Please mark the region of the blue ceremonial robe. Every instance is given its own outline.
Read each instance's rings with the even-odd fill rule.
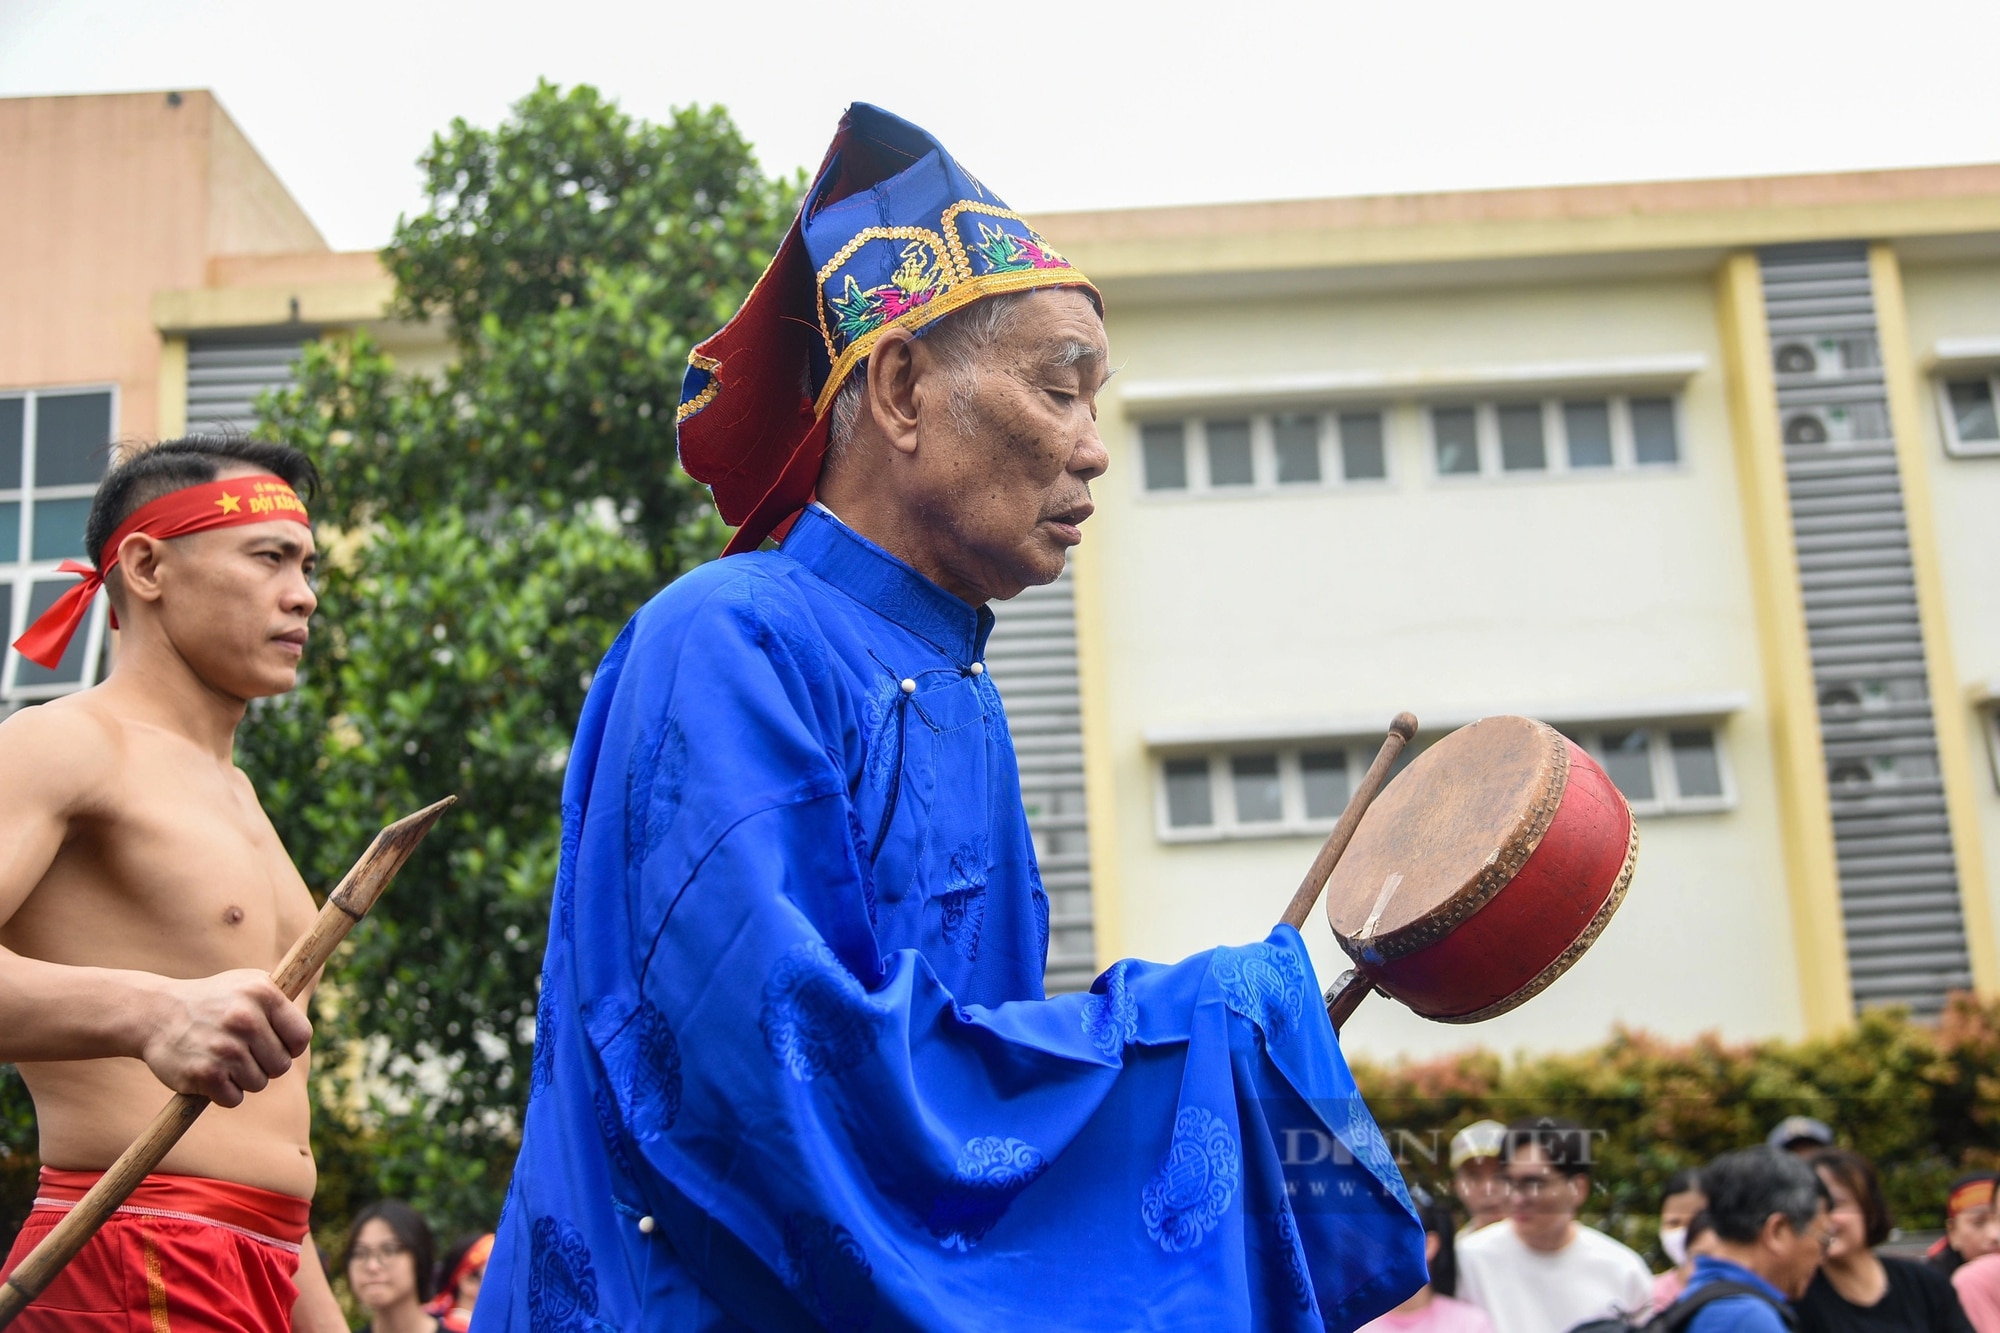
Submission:
[[[977,666],[992,622],[816,507],[800,519],[779,551],[731,557],[690,572],[642,608],[607,654],[585,703],[565,785],[564,840],[542,985],[523,1144],[473,1325],[476,1332],[579,1330],[1353,1329],[1424,1282],[1423,1237],[1386,1144],[1355,1092],[1296,931],[1166,964],[1118,962],[1085,994],[1042,997],[1048,921],[999,690]]]

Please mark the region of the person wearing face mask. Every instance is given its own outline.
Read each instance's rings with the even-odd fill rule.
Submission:
[[[1874,1168],[1865,1157],[1850,1151],[1829,1148],[1814,1155],[1809,1162],[1830,1195],[1829,1225],[1832,1239],[1820,1270],[1794,1306],[1800,1318],[1800,1333],[1973,1333],[1959,1300],[1946,1276],[1921,1262],[1877,1255],[1872,1247],[1888,1239],[1891,1223]]]
[[[1693,1255],[1690,1251],[1691,1225],[1706,1208],[1707,1200],[1701,1190],[1699,1172],[1694,1169],[1682,1169],[1669,1178],[1662,1196],[1659,1224],[1659,1243],[1672,1266],[1653,1280],[1653,1309],[1664,1309],[1678,1299],[1693,1271]]]

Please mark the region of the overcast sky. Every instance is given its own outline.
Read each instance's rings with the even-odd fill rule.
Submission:
[[[337,248],[376,248],[417,201],[415,157],[454,115],[490,125],[539,78],[597,84],[636,114],[655,118],[688,101],[726,104],[773,170],[815,163],[846,101],[873,100],[928,127],[1014,207],[1035,211],[1244,199],[2000,161],[2000,3],[1757,0],[1422,2],[1021,3],[1017,0],[913,4],[639,0],[496,0],[450,5],[421,0],[280,4],[265,0],[0,0],[0,95],[211,88]]]

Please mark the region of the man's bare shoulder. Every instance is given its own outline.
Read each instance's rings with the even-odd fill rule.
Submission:
[[[117,773],[129,743],[126,722],[94,689],[19,710],[0,722],[0,790],[35,794],[42,805],[87,802],[92,795],[106,791],[106,783]]]

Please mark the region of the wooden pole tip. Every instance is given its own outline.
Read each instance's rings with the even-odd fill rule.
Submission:
[[[1403,738],[1406,742],[1414,738],[1419,726],[1417,718],[1410,712],[1401,712],[1390,723],[1390,730]]]

